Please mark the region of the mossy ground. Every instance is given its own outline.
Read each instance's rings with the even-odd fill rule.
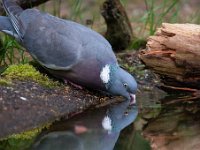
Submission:
[[[34,141],[37,136],[41,133],[42,129],[47,128],[52,124],[50,123],[44,126],[27,131],[17,134],[13,134],[7,137],[8,138],[0,139],[0,150],[1,150],[1,147],[5,149],[3,150],[19,150],[19,149],[21,150],[29,148]]]
[[[34,129],[31,129],[33,130],[22,132],[24,133],[10,135],[9,137],[5,138],[0,140],[0,150],[2,145],[2,148],[4,148],[4,150],[18,150],[18,149],[22,150],[27,148],[30,147],[30,146],[33,142],[38,134],[42,131],[42,128],[38,128]]]
[[[46,87],[53,88],[51,87],[55,87],[61,85],[59,82],[51,80],[47,76],[42,74],[38,71],[32,66],[28,64],[22,64],[18,65],[12,65],[7,68],[1,75],[0,81],[0,85],[5,86],[10,86],[13,84],[12,80],[31,80],[40,84]],[[40,127],[34,129],[17,134],[15,134],[11,135],[6,138],[0,139],[0,150],[3,148],[5,150],[13,150],[24,149],[28,147],[34,140],[37,135],[41,132],[44,127]],[[48,124],[45,128],[49,126]]]
[[[0,84],[3,85],[10,85],[13,79],[22,80],[31,80],[36,82],[44,86],[49,87],[53,87],[61,85],[59,82],[51,80],[47,76],[42,74],[38,71],[32,66],[28,64],[22,64],[18,65],[12,65],[7,68],[2,74],[3,79],[0,79]]]
[[[12,83],[10,80],[6,79],[4,79],[0,78],[0,85],[7,86],[11,85]]]

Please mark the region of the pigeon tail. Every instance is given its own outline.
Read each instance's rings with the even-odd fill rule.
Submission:
[[[16,2],[9,0],[2,0],[3,7],[9,17],[14,28],[20,39],[22,40],[25,32],[25,30],[24,26],[19,17],[19,16],[23,11],[23,10]]]

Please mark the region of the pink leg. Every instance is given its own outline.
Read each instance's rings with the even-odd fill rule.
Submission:
[[[65,84],[69,84],[78,89],[83,90],[83,87],[72,82],[67,80],[64,80]]]

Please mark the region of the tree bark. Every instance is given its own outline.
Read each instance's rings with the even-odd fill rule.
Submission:
[[[131,27],[130,22],[128,18],[124,8],[120,2],[119,0],[106,0],[103,4],[101,8],[101,13],[105,20],[107,25],[107,31],[105,36],[112,46],[115,51],[118,51],[126,49],[129,45],[133,38],[132,28]]]
[[[175,86],[180,86],[196,88],[200,89],[200,31],[200,25],[188,24],[173,24],[163,23],[161,28],[159,28],[154,36],[150,36],[147,43],[147,48],[140,53],[140,58],[144,63],[148,67],[151,69],[161,77],[161,79],[165,84]]]
[[[15,0],[21,7],[25,9],[28,8],[32,7],[37,6],[50,0]],[[0,15],[3,15],[5,13],[4,10],[0,4]]]

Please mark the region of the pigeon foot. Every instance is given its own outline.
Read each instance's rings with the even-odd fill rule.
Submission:
[[[69,84],[76,88],[80,90],[83,90],[83,87],[70,81],[66,80],[64,80],[65,84]]]

